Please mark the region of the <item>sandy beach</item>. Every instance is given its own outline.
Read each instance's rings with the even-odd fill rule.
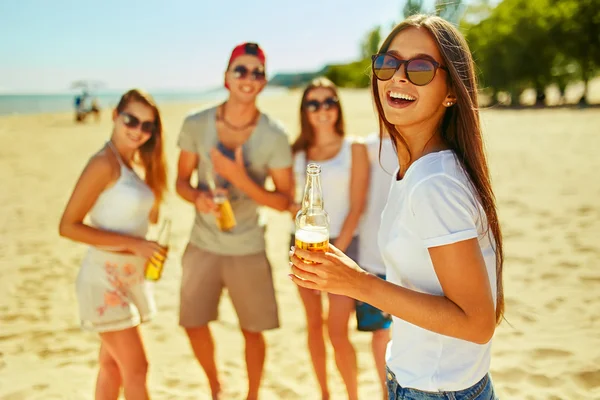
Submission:
[[[505,242],[505,287],[507,319],[498,329],[493,344],[492,374],[499,398],[529,400],[600,399],[600,177],[600,109],[554,109],[538,110],[485,110],[481,114]],[[58,237],[58,222],[66,201],[88,157],[108,140],[111,127],[110,113],[105,110],[100,123],[74,124],[71,113],[0,117],[0,205],[0,382],[0,400],[92,399],[97,363],[98,337],[79,329],[74,283],[85,247]],[[142,329],[150,364],[149,387],[153,399],[208,399],[209,389],[203,373],[195,360],[183,331],[177,325],[180,261],[193,221],[194,210],[175,195],[173,187],[178,150],[175,143],[185,114],[202,104],[162,105],[170,175],[170,193],[162,213],[173,220],[172,248],[163,279],[155,285],[159,315]],[[273,266],[282,328],[265,334],[269,345],[261,395],[263,399],[318,399],[318,392],[305,343],[305,318],[296,287],[286,278],[289,214],[266,211],[268,254]],[[228,399],[242,399],[246,389],[243,341],[229,298],[223,297],[220,308],[221,320],[211,325],[217,341],[217,357]],[[377,129],[369,92],[344,90],[341,95],[349,134],[362,136]],[[370,335],[355,331],[355,320],[351,320],[352,340],[358,352],[360,393],[362,399],[378,398],[379,389],[370,350]],[[282,121],[293,139],[297,132],[300,92],[260,98],[259,107]],[[329,370],[333,399],[345,399],[345,391],[329,349],[330,359]]]

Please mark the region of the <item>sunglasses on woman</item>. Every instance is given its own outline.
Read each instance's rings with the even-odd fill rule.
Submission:
[[[410,82],[418,86],[423,86],[428,84],[434,79],[437,69],[442,69],[448,71],[447,67],[441,66],[438,62],[425,58],[418,57],[407,60],[403,60],[391,53],[377,54],[372,56],[372,69],[373,73],[378,80],[385,81],[390,80],[400,68],[403,64],[405,75]]]
[[[262,69],[256,68],[251,71],[244,65],[239,65],[232,69],[235,79],[244,79],[249,75],[252,80],[260,81],[265,79],[265,73]]]
[[[123,118],[123,123],[129,128],[134,129],[141,125],[140,130],[145,133],[154,134],[156,130],[156,125],[154,121],[147,121],[141,122],[138,118],[133,115],[126,112],[121,112],[120,114]]]
[[[304,102],[304,108],[310,112],[317,112],[322,108],[323,110],[327,110],[338,107],[339,103],[338,99],[334,97],[330,97],[320,102],[317,100],[309,100]]]

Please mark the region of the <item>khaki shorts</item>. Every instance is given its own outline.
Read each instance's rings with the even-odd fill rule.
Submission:
[[[184,327],[196,327],[205,326],[211,321],[218,320],[218,308],[222,290],[225,286],[231,299],[239,320],[242,329],[252,332],[259,332],[279,327],[278,311],[270,264],[264,251],[260,253],[240,256],[231,256],[215,254],[201,249],[189,243],[182,256],[182,278],[180,296],[180,315],[179,324]]]

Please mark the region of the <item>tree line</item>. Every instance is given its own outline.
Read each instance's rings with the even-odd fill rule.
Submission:
[[[479,0],[466,6],[462,0],[436,0],[434,10],[424,9],[423,0],[409,0],[404,2],[400,15],[403,19],[417,13],[436,14],[458,26],[466,37],[472,50],[483,90],[492,103],[498,102],[501,92],[508,103],[517,105],[522,92],[527,89],[535,90],[538,105],[545,102],[545,91],[548,86],[554,84],[558,87],[562,101],[568,83],[584,82],[584,91],[578,103],[587,104],[589,82],[600,72],[600,0],[504,0],[495,5],[489,0]],[[384,27],[377,26],[366,33],[361,44],[361,59],[348,64],[330,65],[325,69],[325,75],[340,87],[368,87],[370,83],[370,56],[377,52],[384,34]]]

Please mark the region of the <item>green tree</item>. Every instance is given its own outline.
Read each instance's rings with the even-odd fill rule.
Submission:
[[[579,80],[581,75],[578,64],[561,52],[557,54],[552,70],[552,82],[556,84],[559,90],[560,96],[559,102],[564,104],[565,98],[566,86],[571,82]]]
[[[537,104],[541,104],[543,100],[545,89],[553,80],[552,69],[559,51],[556,43],[551,36],[552,30],[555,21],[550,11],[550,2],[546,0],[508,0],[512,12],[517,14],[513,14],[512,40],[510,40],[513,55],[519,62],[515,67],[515,79],[522,84],[532,85],[536,91]]]
[[[361,58],[364,59],[370,58],[372,55],[377,53],[382,39],[381,36],[381,26],[377,26],[367,33],[361,44]]]
[[[330,65],[325,74],[325,76],[339,87],[364,88],[369,87],[370,83],[370,66],[371,61],[370,58],[348,64],[336,65]]]
[[[491,11],[488,17],[473,25],[464,22],[462,26],[466,33],[467,39],[471,46],[476,63],[480,70],[480,78],[494,96],[500,91],[508,91],[514,101],[519,98],[522,91],[529,86],[535,89],[539,105],[544,99],[544,93],[546,86],[553,82],[553,67],[559,53],[557,45],[551,34],[555,21],[550,11],[550,0],[505,0]]]
[[[407,18],[412,15],[417,14],[424,12],[423,5],[423,0],[407,0],[402,10],[402,14],[404,18]]]
[[[587,104],[588,86],[589,82],[596,74],[600,68],[600,0],[550,0],[551,9],[555,12],[556,23],[554,32],[556,40],[560,41],[559,50],[566,58],[562,64],[568,66],[569,61],[576,62],[579,78],[583,80],[585,89],[580,104]]]

